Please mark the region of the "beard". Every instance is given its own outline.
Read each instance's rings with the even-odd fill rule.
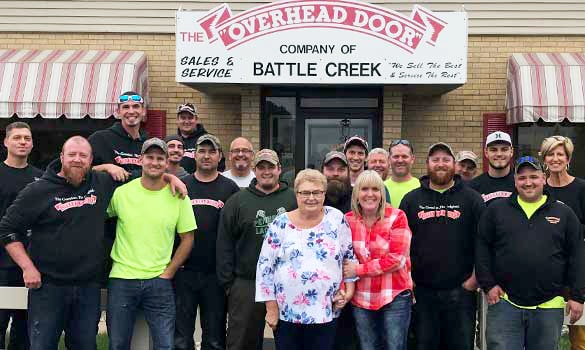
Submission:
[[[442,170],[447,172],[443,175],[438,175],[437,171],[430,171],[429,169],[429,176],[431,183],[432,183],[436,185],[442,186],[446,185],[453,179],[455,171],[454,168],[440,168],[436,170]]]
[[[63,175],[67,182],[75,187],[79,187],[84,180],[88,170],[89,170],[89,167],[73,167],[69,166],[67,167],[63,167]]]
[[[327,183],[326,198],[333,204],[338,204],[347,194],[351,186],[347,178],[345,181],[334,179],[330,179]]]

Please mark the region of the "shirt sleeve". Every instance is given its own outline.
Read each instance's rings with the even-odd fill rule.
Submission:
[[[117,209],[116,211],[117,205],[117,198],[118,190],[115,190],[113,194],[107,209],[107,216],[108,218],[117,217]]]
[[[27,186],[20,192],[13,203],[7,210],[0,222],[0,243],[6,245],[16,241],[23,241],[23,238],[26,237],[27,232],[37,220],[46,207],[42,200],[39,204],[38,195],[34,190],[35,186]]]
[[[412,234],[407,221],[406,216],[402,210],[397,210],[398,213],[392,224],[388,237],[389,251],[382,258],[370,260],[364,264],[359,264],[356,269],[357,276],[377,276],[388,272],[392,272],[400,269],[404,267],[409,257],[410,245]]]
[[[493,238],[495,235],[495,224],[492,213],[495,210],[488,209],[483,213],[478,226],[479,228],[475,243],[475,270],[477,279],[480,286],[486,293],[497,284],[492,271],[492,252]]]
[[[237,224],[239,216],[239,211],[237,205],[237,199],[232,196],[226,203],[224,207],[221,211],[218,229],[216,245],[216,271],[219,283],[225,288],[229,287],[233,282],[234,278],[235,260],[235,250],[237,230],[238,228]]]
[[[351,231],[344,215],[338,229],[338,238],[340,241],[340,245],[343,256],[343,260],[352,262],[357,264],[358,262],[354,252],[353,247]],[[344,282],[354,282],[358,280],[358,276],[353,278],[348,278],[344,279]]]
[[[585,243],[583,240],[582,226],[577,217],[570,208],[567,217],[567,242],[566,246],[569,251],[568,254],[569,256],[567,270],[568,284],[570,288],[570,299],[582,303],[585,301]]]
[[[268,228],[262,246],[257,265],[256,274],[256,281],[255,288],[256,292],[255,299],[256,302],[262,302],[276,299],[274,277],[277,267],[277,257],[281,247],[281,228],[274,221]]]
[[[191,204],[191,199],[187,196],[184,197],[179,205],[179,215],[176,227],[176,231],[180,234],[188,233],[194,231],[197,227],[196,221]]]
[[[93,157],[92,164],[94,166],[100,165],[105,163],[105,161],[102,156],[100,150],[101,152],[102,147],[101,146],[101,140],[99,136],[95,133],[91,135],[90,135],[88,139],[88,141],[90,144],[92,148],[92,153]]]

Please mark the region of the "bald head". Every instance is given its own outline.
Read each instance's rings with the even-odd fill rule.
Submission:
[[[85,138],[81,136],[73,136],[71,137],[65,141],[62,147],[62,153],[65,153],[67,148],[68,148],[72,145],[80,146],[83,147],[87,147],[90,155],[92,153],[92,149],[90,144],[88,140]]]
[[[253,158],[253,147],[250,141],[243,137],[238,137],[234,139],[230,145],[230,149],[229,158],[231,165],[231,171],[233,175],[238,176],[247,176],[251,171],[251,166]]]
[[[230,145],[230,150],[244,147],[249,149],[253,151],[253,146],[249,140],[243,137],[236,137],[238,138],[234,139]]]

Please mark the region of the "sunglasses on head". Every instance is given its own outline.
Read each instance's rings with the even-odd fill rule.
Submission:
[[[122,95],[120,96],[118,101],[119,103],[123,103],[131,101],[142,103],[144,102],[143,98],[139,95],[135,94],[133,95]]]
[[[410,149],[413,153],[414,151],[412,144],[407,140],[405,139],[398,139],[392,141],[389,148],[391,148],[398,145],[404,145],[410,148]]]

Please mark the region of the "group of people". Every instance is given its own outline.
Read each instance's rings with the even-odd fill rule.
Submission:
[[[194,349],[195,322],[199,310],[202,333],[201,349],[261,350],[266,323],[273,330],[277,349],[316,349],[469,350],[474,348],[478,288],[484,289],[488,299],[487,332],[488,349],[556,350],[566,309],[572,323],[581,318],[585,296],[585,249],[582,230],[585,219],[585,181],[568,174],[574,147],[570,139],[558,135],[542,142],[541,159],[525,155],[512,164],[513,149],[510,135],[499,131],[487,136],[484,153],[489,163],[489,171],[474,178],[478,157],[468,150],[455,154],[449,144],[438,142],[427,148],[426,175],[416,179],[411,172],[415,159],[413,144],[403,139],[392,141],[388,149],[370,148],[361,136],[349,137],[342,150],[326,153],[321,170],[302,169],[291,184],[282,181],[279,155],[271,149],[254,150],[249,140],[237,137],[225,152],[219,139],[205,130],[192,103],[177,108],[177,134],[164,139],[148,138],[139,126],[145,112],[142,96],[130,91],[118,97],[118,123],[87,138],[75,136],[64,142],[60,156],[42,172],[27,163],[33,143],[30,127],[21,121],[10,124],[6,130],[7,159],[0,166],[0,240],[6,249],[0,256],[0,285],[29,287],[28,311],[0,311],[0,335],[4,336],[9,318],[12,322],[8,349],[55,350],[62,332],[69,350],[95,350],[100,313],[100,289],[108,288],[107,323],[110,350],[130,349],[134,322],[139,311],[143,312],[151,332],[154,349]],[[574,350],[585,347],[585,329],[572,325],[570,335]],[[231,169],[224,170],[226,155]]]

